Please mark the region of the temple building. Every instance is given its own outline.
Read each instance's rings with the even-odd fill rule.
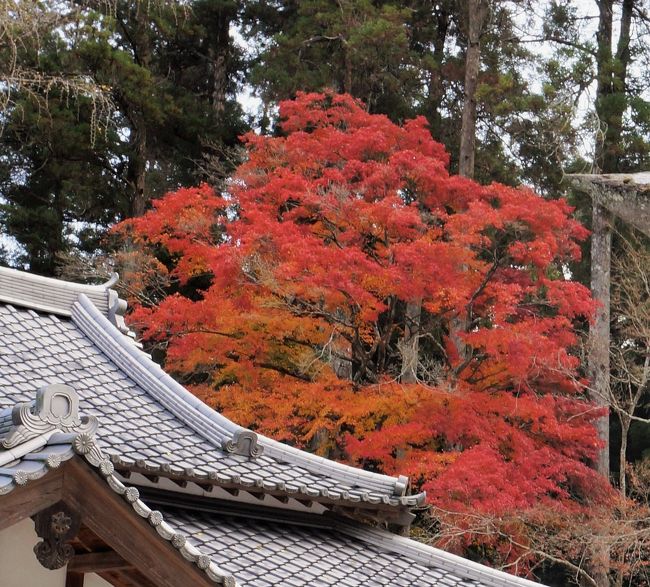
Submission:
[[[407,478],[382,475],[340,464],[302,451],[240,427],[201,402],[166,373],[143,352],[122,320],[126,305],[112,288],[115,282],[94,286],[69,283],[0,267],[0,586],[5,587],[151,587],[224,586],[255,587],[384,586],[531,587],[537,584],[464,559],[404,537],[414,517],[412,510],[425,503],[425,494],[411,494]]]

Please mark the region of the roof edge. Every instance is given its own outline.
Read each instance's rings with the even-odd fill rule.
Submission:
[[[378,528],[356,525],[345,521],[335,520],[334,527],[338,530],[350,536],[371,544],[385,551],[406,556],[423,565],[429,567],[441,568],[465,579],[476,580],[489,587],[542,587],[539,583],[504,572],[461,557],[406,537],[400,536]]]
[[[138,474],[146,479],[153,478],[152,486],[156,486],[161,478],[181,484],[184,488],[188,482],[196,485],[207,499],[211,499],[212,488],[223,488],[240,490],[257,496],[264,494],[277,498],[280,496],[297,500],[311,501],[325,505],[357,508],[360,513],[379,515],[388,511],[384,506],[391,508],[404,508],[408,510],[424,505],[426,493],[404,496],[387,496],[377,497],[368,495],[367,490],[363,496],[351,496],[348,490],[319,489],[303,483],[295,483],[280,481],[265,481],[257,483],[243,481],[239,475],[200,472],[193,468],[184,469],[174,465],[164,464],[159,466],[149,464],[142,460],[127,459],[117,454],[110,454],[111,461],[121,473]],[[135,485],[141,485],[140,481],[131,481]],[[182,488],[178,493],[186,493]]]
[[[161,367],[120,332],[99,310],[85,294],[81,294],[73,305],[71,315],[73,322],[115,365],[129,376],[154,398],[187,425],[220,450],[223,442],[232,439],[235,434],[243,429],[206,405],[163,371]]]
[[[100,449],[92,435],[81,433],[74,437],[72,443],[73,451],[98,471],[112,491],[124,498],[136,514],[148,521],[160,536],[171,544],[181,555],[185,559],[193,563],[208,576],[211,581],[227,587],[237,587],[237,583],[233,575],[221,569],[211,558],[189,542],[184,534],[177,531],[165,521],[161,512],[150,508],[141,500],[138,488],[125,486],[115,475],[113,465]]]
[[[78,297],[83,294],[93,301],[96,308],[123,334],[130,334],[124,321],[127,304],[112,287],[116,284],[119,278],[118,273],[113,273],[108,281],[102,284],[94,285],[81,284],[38,275],[6,267],[0,267],[0,301],[18,307],[22,307],[45,313],[66,317],[70,317],[72,313],[72,308]]]
[[[365,523],[353,522],[335,513],[328,513],[323,515],[287,510],[279,511],[259,505],[235,504],[198,496],[187,496],[180,503],[177,494],[166,491],[145,488],[142,492],[146,501],[157,506],[179,508],[212,514],[238,517],[270,522],[333,530],[372,545],[387,552],[404,555],[427,567],[441,568],[465,579],[474,579],[492,587],[542,587],[541,584],[497,570],[414,540]]]
[[[394,477],[367,471],[324,458],[281,443],[241,427],[204,403],[166,373],[145,353],[138,348],[108,320],[85,294],[81,294],[72,308],[71,316],[74,323],[122,370],[182,421],[219,449],[244,454],[252,458],[262,454],[347,483],[355,484],[370,490],[378,489],[397,497],[405,496],[408,488],[408,477]],[[424,500],[424,494],[419,494],[417,504]],[[248,454],[244,449],[247,445]]]
[[[264,436],[258,435],[258,443],[264,447],[265,454],[274,458],[306,468],[315,466],[320,474],[330,474],[348,482],[366,485],[374,488],[390,490],[395,497],[405,496],[409,485],[409,480],[406,476],[394,477],[369,471],[334,461],[299,449]]]

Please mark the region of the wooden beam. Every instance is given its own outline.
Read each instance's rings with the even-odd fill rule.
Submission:
[[[67,565],[68,572],[79,573],[99,573],[104,571],[131,568],[133,565],[123,559],[120,555],[113,551],[95,552],[75,555]]]
[[[577,174],[567,176],[576,188],[589,194],[596,203],[604,207],[610,212],[646,235],[650,237],[650,174],[619,174],[599,175]],[[643,183],[638,182],[639,176],[643,176]]]
[[[129,569],[131,570],[111,571],[107,571],[99,574],[99,576],[111,585],[115,587],[158,587],[157,584],[149,580],[140,572],[135,569]]]
[[[65,587],[84,587],[84,575],[80,573],[76,573],[72,572],[68,569],[66,575],[66,580]]]
[[[84,462],[79,459],[73,459],[66,465],[63,492],[63,500],[82,513],[83,523],[117,553],[152,581],[159,587],[214,587],[214,583],[194,564],[185,560],[173,546],[158,535],[155,529],[147,521],[140,517],[122,497],[113,492],[104,480]]]
[[[10,527],[24,519],[33,515],[61,500],[63,481],[62,468],[49,472],[42,478],[28,482],[25,486],[19,486],[0,499],[0,530]]]

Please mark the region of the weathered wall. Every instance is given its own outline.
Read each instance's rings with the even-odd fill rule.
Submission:
[[[33,552],[34,545],[40,540],[35,532],[33,523],[30,519],[26,519],[0,533],[0,587],[65,587],[66,569],[50,571],[42,567],[38,562]],[[93,573],[85,576],[84,587],[109,587],[111,585]]]

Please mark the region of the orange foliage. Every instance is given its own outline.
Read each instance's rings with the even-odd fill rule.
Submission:
[[[579,393],[574,383],[578,364],[570,349],[577,343],[573,322],[591,314],[593,304],[586,288],[563,277],[562,264],[577,257],[586,230],[570,217],[571,209],[565,202],[544,200],[529,190],[498,185],[482,186],[447,172],[448,156],[432,138],[422,117],[397,126],[384,116],[368,114],[352,97],[328,94],[304,94],[280,106],[282,136],[245,136],[248,158],[231,181],[228,193],[219,195],[206,185],[169,194],[144,216],[118,226],[144,254],[158,257],[174,281],[168,297],[157,306],[136,308],[131,318],[147,341],[168,340],[166,367],[189,381],[197,394],[238,422],[300,446],[390,473],[408,473],[436,505],[456,511],[484,511],[492,514],[549,503],[570,510],[607,499],[607,484],[587,468],[599,445],[592,423],[600,415]],[[414,326],[408,322],[407,303],[420,308],[418,324],[419,382],[401,382],[404,346]],[[459,339],[469,347],[469,355],[456,346]]]

